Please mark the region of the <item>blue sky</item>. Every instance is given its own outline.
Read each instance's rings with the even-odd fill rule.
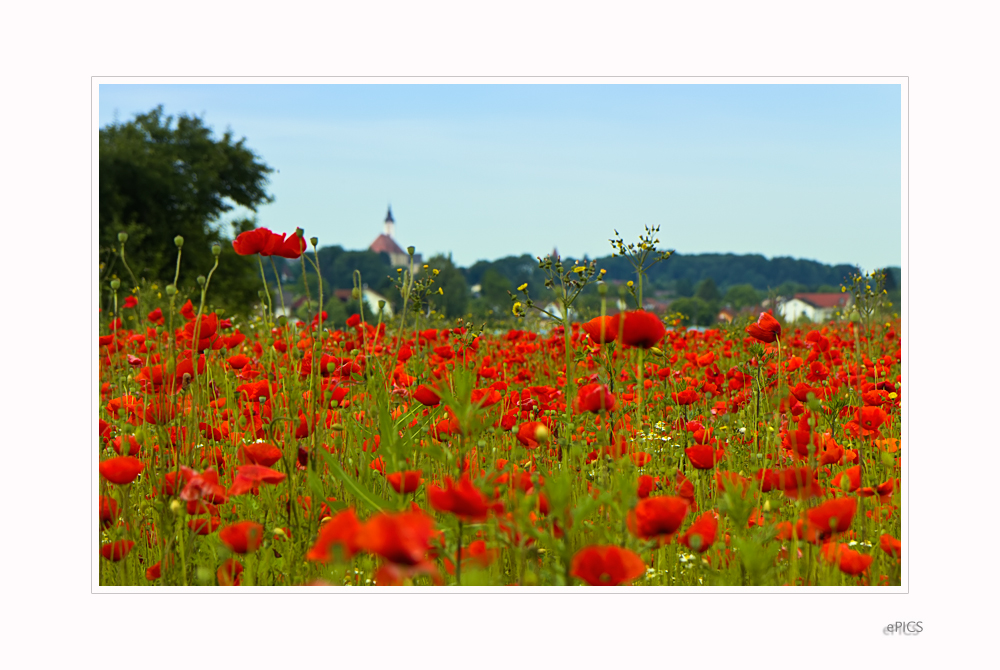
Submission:
[[[901,263],[901,91],[892,84],[408,84],[100,84],[98,125],[127,120],[162,103],[166,115],[197,114],[219,134],[229,128],[274,169],[268,190],[276,200],[258,210],[258,224],[285,233],[299,226],[325,246],[337,244],[349,249],[366,248],[381,231],[387,205],[391,203],[401,246],[414,245],[425,257],[450,252],[458,265],[524,253],[544,255],[556,247],[564,257],[603,256],[612,251],[608,241],[616,229],[628,240],[636,240],[645,225],[659,225],[662,247],[688,254],[708,252],[756,253],[859,265],[866,270]]]

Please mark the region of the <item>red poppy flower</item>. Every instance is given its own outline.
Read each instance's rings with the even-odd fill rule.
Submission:
[[[697,552],[702,553],[708,549],[715,541],[718,527],[718,519],[714,511],[709,511],[700,515],[691,526],[679,539],[679,543]]]
[[[130,295],[125,298],[123,305],[123,308],[127,309],[130,308],[134,308],[138,303],[138,299],[134,296]]]
[[[605,385],[597,383],[592,383],[580,387],[578,390],[575,406],[577,412],[585,412],[599,413],[603,411],[613,411],[616,407],[616,401],[614,396]]]
[[[145,578],[149,581],[154,581],[161,578],[161,562],[158,561],[147,569],[145,573]],[[171,567],[174,563],[174,554],[167,554],[165,561],[167,568]]]
[[[122,485],[130,483],[135,480],[138,475],[144,468],[144,463],[136,458],[129,456],[121,456],[102,461],[99,465],[99,474],[109,481],[116,484]]]
[[[240,586],[240,576],[244,569],[242,565],[235,559],[231,558],[224,561],[217,571],[217,581],[220,586]]]
[[[655,314],[641,310],[626,312],[623,317],[621,340],[625,345],[647,349],[654,346],[660,342],[666,334],[666,327]]]
[[[650,463],[652,459],[652,455],[646,452],[636,452],[630,454],[630,458],[639,469]]]
[[[240,370],[250,363],[251,359],[242,354],[237,354],[228,358],[227,362],[233,370]]]
[[[572,559],[570,574],[581,579],[591,586],[615,586],[632,581],[645,573],[646,567],[641,558],[632,551],[614,546],[595,546],[586,547],[577,552]]]
[[[476,522],[486,520],[489,512],[502,513],[503,509],[502,503],[498,502],[489,503],[482,493],[472,483],[467,475],[463,475],[456,487],[451,477],[445,477],[445,490],[433,484],[428,486],[427,490],[429,502],[434,509],[438,511],[451,513],[466,521]]]
[[[125,445],[123,448],[123,437],[119,436],[113,438],[111,444],[116,453],[122,454],[123,450],[127,453],[123,455],[130,456],[140,453],[140,445],[137,438],[131,435],[125,437],[124,441]]]
[[[101,556],[107,560],[115,562],[120,560],[127,556],[134,546],[135,542],[125,539],[102,545],[100,552]]]
[[[669,496],[642,499],[629,514],[627,518],[627,525],[633,534],[643,539],[662,538],[672,535],[680,526],[688,511],[689,505],[688,501],[682,498]]]
[[[165,325],[165,318],[160,307],[155,309],[147,314],[147,319],[151,322],[158,325]]]
[[[517,440],[528,449],[534,449],[539,445],[542,438],[549,435],[548,429],[543,423],[535,421],[531,421],[520,424],[517,433]]]
[[[694,467],[703,470],[712,469],[714,465],[719,459],[719,454],[714,446],[706,444],[695,444],[685,450],[687,456]]]
[[[816,507],[809,510],[807,515],[810,523],[820,532],[844,532],[849,528],[858,504],[857,498],[851,497],[843,497],[829,500]]]
[[[185,502],[193,502],[202,501],[217,505],[227,502],[228,496],[224,487],[219,484],[218,474],[214,468],[210,468],[199,474],[194,474],[187,481],[178,497]]]
[[[391,473],[385,477],[397,493],[406,494],[416,491],[422,481],[421,477],[422,471],[418,470],[415,471],[408,471]]]
[[[764,312],[760,314],[757,322],[746,327],[745,331],[754,338],[762,342],[769,343],[773,343],[776,339],[780,338],[781,332],[781,327],[779,322],[768,312]]]
[[[699,395],[694,389],[688,389],[675,393],[671,393],[671,397],[678,405],[685,406],[693,404],[701,400]]]
[[[430,548],[430,539],[434,533],[433,528],[433,519],[420,510],[395,514],[383,513],[375,515],[359,528],[355,537],[356,543],[359,548],[372,552],[395,564],[414,566],[427,562],[427,554]]]
[[[273,234],[268,228],[258,228],[253,230],[242,232],[233,242],[233,247],[237,254],[242,255],[253,255],[261,252],[271,239]]]
[[[874,406],[865,406],[858,410],[856,414],[858,422],[865,431],[878,432],[880,427],[890,418],[880,407]]]
[[[427,386],[420,384],[413,394],[413,398],[425,406],[437,406],[441,400],[438,394]]]
[[[852,492],[857,490],[860,486],[860,465],[847,469],[846,471],[839,473],[831,480],[831,484],[836,487]]]
[[[249,492],[261,483],[278,484],[282,482],[286,478],[285,474],[261,465],[249,464],[237,467],[238,473],[232,485],[226,494],[230,496],[240,495]]]
[[[838,545],[832,542],[824,545],[821,550],[822,554],[827,561],[832,563],[836,562],[840,570],[846,574],[851,575],[859,575],[866,571],[873,561],[873,557],[853,550],[846,544],[842,543]]]
[[[223,528],[219,533],[219,539],[234,552],[244,554],[255,551],[260,545],[263,539],[263,525],[252,521],[242,521]]]
[[[242,446],[245,461],[262,466],[269,467],[281,460],[282,454],[280,450],[273,445],[265,443],[250,443]]]
[[[887,534],[883,534],[880,538],[880,548],[886,553],[896,558],[901,558],[901,541]]]
[[[202,536],[207,535],[217,530],[221,523],[220,517],[212,516],[206,519],[204,518],[199,518],[188,521],[188,525],[191,530],[197,534]]]
[[[469,565],[480,568],[486,568],[495,560],[499,553],[497,549],[487,549],[485,540],[476,540],[467,545],[461,547],[460,559],[464,570]],[[444,557],[444,565],[449,574],[454,574],[455,570],[455,566],[450,557]]]
[[[305,237],[299,234],[299,228],[297,231],[286,238],[286,234],[279,235],[275,233],[271,233],[270,237],[259,252],[263,256],[269,256],[273,255],[290,259],[295,259],[299,258],[306,248]]]
[[[659,477],[654,478],[652,475],[639,475],[637,483],[637,494],[638,498],[643,499],[648,498],[650,494],[655,488],[659,488]]]
[[[612,342],[617,339],[619,321],[617,316],[606,316],[604,317],[596,317],[581,325],[582,330],[588,335],[591,342],[595,345],[601,345],[605,343]]]
[[[99,496],[99,519],[102,527],[107,528],[111,526],[119,511],[119,506],[117,502],[114,498],[103,496]]]
[[[318,538],[306,555],[307,560],[327,563],[334,557],[330,550],[333,545],[340,544],[343,560],[349,560],[357,551],[359,546],[356,542],[356,536],[361,526],[352,507],[327,520],[320,528]]]

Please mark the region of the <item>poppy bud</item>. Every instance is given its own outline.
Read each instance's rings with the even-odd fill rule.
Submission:
[[[384,309],[386,302],[385,300],[380,299],[377,303],[379,311],[381,311]]]
[[[184,237],[179,235],[174,238],[174,242],[176,246],[180,249],[183,245],[184,241]]]
[[[407,247],[407,252],[410,257],[414,256],[415,252],[415,247],[411,245]]]
[[[179,514],[183,508],[182,504],[179,500],[175,499],[170,502],[170,510],[175,514]]]
[[[599,295],[606,296],[608,289],[606,284],[603,281],[598,283],[597,288]]]
[[[318,243],[318,237],[314,236],[310,238],[310,242],[313,247],[317,247]]]
[[[196,279],[197,283],[201,286],[205,285],[206,280],[205,276],[201,275],[199,275]]]
[[[221,253],[221,247],[218,243],[214,243],[211,248],[211,249],[213,256],[218,257]]]
[[[287,323],[287,317],[283,315],[277,319],[277,323],[279,327],[284,327]]]
[[[175,286],[171,284],[166,286],[165,291],[168,296],[173,296],[175,295],[177,291],[176,286]]]
[[[116,278],[111,280],[110,285],[113,290],[117,290],[120,288],[120,284],[121,284],[119,279]]]
[[[360,299],[361,295],[361,291],[357,288],[353,288],[351,293],[352,299]]]
[[[119,233],[118,234],[118,239],[120,243],[124,243],[126,242],[128,238],[128,234],[125,232],[121,232]]]

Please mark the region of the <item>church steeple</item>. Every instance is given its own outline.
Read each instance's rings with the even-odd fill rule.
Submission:
[[[395,223],[393,218],[390,204],[388,207],[388,212],[384,224],[384,234],[392,238],[396,237],[395,236]]]

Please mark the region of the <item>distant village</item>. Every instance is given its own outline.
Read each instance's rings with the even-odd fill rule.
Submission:
[[[729,304],[719,308],[712,321],[721,324],[756,316],[763,311],[769,311],[779,316],[787,323],[802,321],[821,323],[833,319],[839,314],[847,313],[852,307],[852,294],[848,292],[815,292],[801,291],[772,300],[764,298],[755,304],[744,304],[737,308]],[[396,221],[389,205],[381,230],[366,250],[386,256],[391,268],[414,269],[414,274],[419,274],[425,261],[420,253],[413,252],[412,265],[410,255],[397,239]],[[391,318],[393,314],[393,301],[387,291],[380,292],[364,284],[361,298],[372,315],[382,309],[385,316]],[[680,297],[667,295],[662,291],[651,291],[643,304],[643,309],[665,316],[675,311],[674,307]],[[286,289],[284,314],[290,316],[300,309],[306,297]],[[345,304],[352,302],[352,288],[338,286],[333,289],[333,298]],[[619,298],[608,302],[607,309],[609,314],[633,308]],[[469,300],[480,299],[484,286],[477,282],[466,287]],[[561,318],[561,306],[555,302],[545,305],[545,310]],[[624,284],[624,279],[613,279],[609,276],[607,280],[609,285]],[[582,316],[570,313],[570,318],[577,319]],[[284,276],[283,281],[289,281],[292,276]],[[552,254],[558,256],[558,251],[554,249]]]

